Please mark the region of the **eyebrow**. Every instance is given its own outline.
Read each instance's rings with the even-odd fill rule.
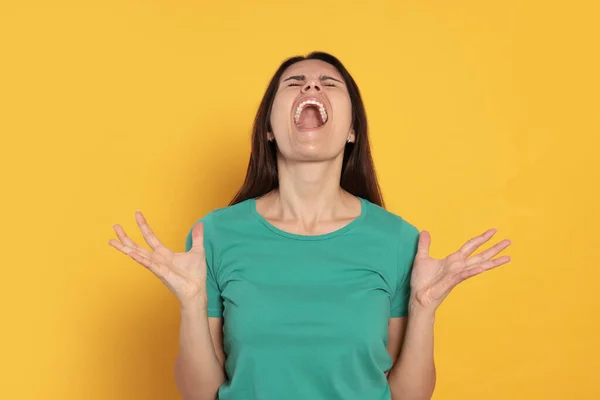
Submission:
[[[306,75],[295,75],[287,78],[282,81],[282,83],[287,81],[290,80],[304,81],[306,77],[304,76]],[[322,75],[318,78],[322,81],[327,80],[333,80],[343,84],[344,82],[338,79],[326,75]]]

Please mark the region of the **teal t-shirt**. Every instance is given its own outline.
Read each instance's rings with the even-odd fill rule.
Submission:
[[[256,211],[256,200],[252,199],[213,211],[201,219],[205,227],[205,247],[207,267],[208,316],[223,318],[224,351],[227,357],[225,366],[228,379],[219,389],[218,398],[224,400],[389,400],[391,396],[385,372],[391,368],[393,362],[387,351],[389,318],[406,316],[410,287],[410,274],[416,251],[419,231],[404,219],[360,197],[362,205],[361,215],[346,226],[327,234],[307,236],[288,233],[272,225]],[[192,247],[191,228],[186,241],[186,252]]]

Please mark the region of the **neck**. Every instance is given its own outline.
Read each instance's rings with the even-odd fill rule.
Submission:
[[[334,219],[337,212],[346,207],[344,202],[348,200],[347,194],[340,186],[342,158],[338,157],[330,161],[310,162],[292,162],[284,161],[278,162],[279,188],[274,194],[273,205],[277,210],[282,219],[312,221]]]

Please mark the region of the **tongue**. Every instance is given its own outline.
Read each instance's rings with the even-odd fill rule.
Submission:
[[[318,110],[314,107],[307,106],[302,112],[299,119],[298,123],[296,124],[298,128],[303,129],[312,129],[320,127],[322,125],[320,117]]]

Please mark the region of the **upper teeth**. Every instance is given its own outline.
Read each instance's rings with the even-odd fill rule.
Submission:
[[[306,100],[299,104],[296,110],[295,117],[295,122],[298,123],[302,111],[306,105],[310,104],[318,106],[323,123],[327,122],[327,113],[325,108],[323,104],[315,100]]]

